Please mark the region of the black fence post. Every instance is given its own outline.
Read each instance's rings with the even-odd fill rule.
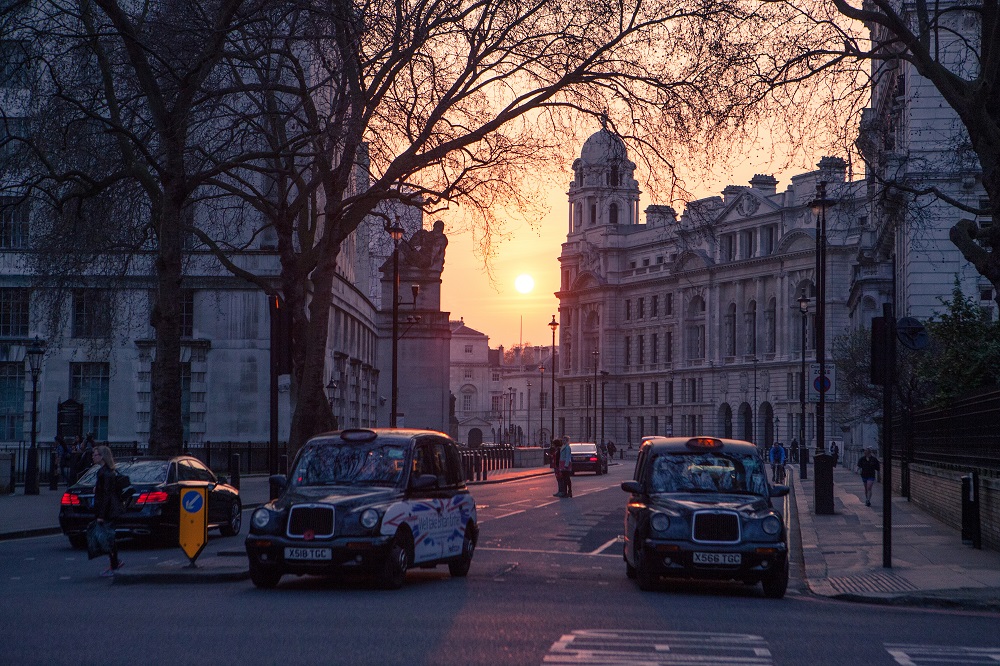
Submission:
[[[229,454],[229,464],[230,484],[238,490],[240,489],[240,454]]]

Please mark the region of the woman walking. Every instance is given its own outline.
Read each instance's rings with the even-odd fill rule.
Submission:
[[[91,455],[94,464],[100,465],[97,475],[94,499],[94,510],[96,521],[100,523],[110,523],[112,527],[115,520],[121,516],[124,512],[117,490],[115,465],[112,452],[108,446],[100,445],[94,448]],[[118,557],[116,542],[112,539],[112,546],[109,555],[109,568],[100,575],[107,577],[113,576],[115,571],[123,567],[123,563]]]
[[[880,461],[875,457],[873,449],[870,447],[865,450],[864,456],[860,458],[857,464],[864,485],[865,493],[865,502],[866,506],[871,506],[871,497],[874,483],[878,480],[880,482]]]

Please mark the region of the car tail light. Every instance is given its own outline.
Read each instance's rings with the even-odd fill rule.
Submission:
[[[598,460],[596,456],[591,456],[589,459],[590,462],[597,462],[597,460]]]
[[[61,503],[63,505],[67,505],[76,506],[80,505],[80,500],[79,495],[67,492],[62,496]]]
[[[161,491],[152,491],[150,492],[144,492],[140,494],[136,501],[137,505],[165,503],[168,499],[168,493]]]

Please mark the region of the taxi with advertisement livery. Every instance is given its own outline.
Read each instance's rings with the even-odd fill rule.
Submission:
[[[373,575],[383,587],[394,589],[403,585],[408,568],[447,564],[452,576],[467,576],[479,536],[475,502],[466,485],[458,446],[450,437],[434,430],[388,429],[352,429],[323,434],[310,439],[295,456],[289,474],[270,477],[281,490],[279,497],[253,512],[246,544],[251,579],[256,587],[274,588],[284,574],[327,574],[355,570]]]
[[[756,446],[746,441],[708,437],[644,437],[639,453],[633,479],[622,483],[622,489],[630,494],[625,517],[624,558],[628,577],[636,580],[641,590],[652,589],[660,577],[743,581],[749,584],[761,583],[766,597],[783,598],[787,587],[789,572],[787,533],[783,518],[773,507],[771,498],[786,496],[789,491],[788,486],[770,485],[764,461]]]

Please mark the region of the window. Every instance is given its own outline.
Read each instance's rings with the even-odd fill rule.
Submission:
[[[674,403],[674,389],[673,380],[668,380],[665,385],[666,391],[666,397],[668,405]]]
[[[182,290],[180,305],[180,324],[182,337],[193,337],[194,321],[194,294],[193,290]]]
[[[638,357],[638,364],[642,366],[645,362],[644,353],[644,348],[645,336],[639,335],[637,338],[638,347],[637,351]]]
[[[111,324],[110,299],[106,291],[94,289],[78,289],[73,291],[73,309],[72,330],[74,338],[105,338],[110,336]]]
[[[30,42],[23,40],[1,40],[0,45],[0,88],[12,89],[17,88],[24,88],[28,86],[28,74],[29,50]]]
[[[672,352],[673,344],[673,332],[668,330],[665,334],[665,354],[666,358],[665,359],[667,363],[671,363],[673,358]]]
[[[591,204],[590,211],[590,225],[592,226],[597,224],[597,208],[596,204]]]
[[[659,404],[660,396],[659,386],[659,382],[651,382],[651,403],[654,405]]]
[[[743,259],[749,259],[757,256],[756,251],[756,230],[752,229],[741,231],[740,238],[740,257]]]
[[[465,380],[469,380],[473,379],[473,369],[471,368],[465,368],[464,371],[464,378]]]
[[[725,354],[727,356],[735,356],[736,352],[736,307],[735,303],[730,303],[723,321],[724,331],[723,339]]]
[[[24,138],[26,131],[26,120],[22,118],[6,117],[8,118],[0,118],[0,159],[9,159],[14,157],[21,147],[20,139]]]
[[[467,354],[472,354],[473,352],[473,345],[469,344],[468,344],[464,346],[464,352]]]
[[[499,382],[500,380],[500,373],[497,369],[492,372],[492,381],[495,382]]]
[[[632,405],[632,387],[631,383],[625,383],[626,401],[626,405]]]
[[[185,441],[190,440],[191,408],[191,383],[192,379],[190,362],[181,362],[180,367],[181,395],[181,410],[183,433],[183,437]]]
[[[2,362],[0,366],[0,439],[11,441],[21,440],[24,436],[23,428],[25,393],[25,364],[16,362]]]
[[[500,395],[492,395],[491,398],[491,410],[494,412],[501,412],[503,409],[503,400],[504,396]]]
[[[616,225],[619,223],[619,211],[617,203],[611,203],[609,209],[609,224]]]
[[[761,256],[767,256],[773,254],[776,248],[777,236],[777,227],[773,225],[769,225],[762,228],[762,236],[761,241],[762,245],[761,250]]]
[[[659,352],[658,343],[659,338],[657,333],[653,333],[651,336],[651,351],[652,357],[651,361],[655,364],[658,363]]]
[[[726,234],[720,237],[720,262],[729,262],[735,259],[735,234]]]
[[[670,316],[673,314],[673,297],[672,293],[667,293],[665,296],[665,315]]]
[[[471,411],[473,407],[473,395],[469,394],[463,394],[462,410],[466,412]]]
[[[548,394],[545,392],[540,392],[539,397],[539,407],[544,408],[548,407]]]
[[[625,301],[625,320],[627,321],[631,319],[631,300],[627,299]]]
[[[611,167],[611,168],[607,175],[607,184],[610,186],[617,187],[621,185],[621,180],[619,167],[616,165]]]
[[[639,405],[645,405],[645,382],[639,382],[637,386],[638,390],[638,395]]]
[[[756,330],[757,324],[756,301],[750,301],[745,317],[746,339],[745,354],[754,356],[757,352],[757,332]]]
[[[565,386],[559,386],[559,395],[560,407],[566,407],[566,390]]]
[[[83,404],[84,432],[94,432],[97,441],[106,441],[108,436],[109,393],[110,373],[109,363],[70,363],[71,380],[70,397]]]
[[[27,202],[19,202],[13,197],[0,197],[0,248],[9,249],[18,249],[26,246],[28,238],[28,213]]]
[[[29,327],[29,307],[28,290],[23,288],[0,288],[0,337],[24,337],[28,335]]]
[[[625,336],[623,341],[624,345],[624,366],[627,367],[631,365],[630,342],[630,336]]]
[[[776,300],[773,298],[768,301],[767,308],[765,312],[765,353],[773,354],[776,350]]]
[[[651,317],[658,317],[659,313],[659,296],[654,294],[651,298]]]
[[[645,317],[645,299],[641,296],[637,301],[637,318],[641,320]]]

